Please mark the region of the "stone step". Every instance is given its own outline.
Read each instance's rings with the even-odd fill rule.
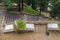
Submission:
[[[0,18],[0,19],[4,19],[2,18]]]
[[[0,27],[2,24],[1,22]]]
[[[4,19],[2,18],[0,18],[0,19]]]
[[[0,18],[0,19],[4,19],[2,18]]]
[[[0,18],[0,20],[3,20],[3,18]]]
[[[6,7],[5,6],[1,6],[0,4],[0,9],[3,10],[1,9],[6,9]]]
[[[1,28],[3,26],[1,25],[0,25]]]
[[[0,15],[0,19],[1,18],[4,16]]]
[[[1,23],[3,21],[1,20],[0,20]]]
[[[1,23],[3,21],[1,20],[0,20]]]

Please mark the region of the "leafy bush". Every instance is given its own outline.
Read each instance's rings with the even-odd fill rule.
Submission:
[[[16,21],[18,28],[18,30],[22,30],[26,29],[26,25],[25,21],[21,20],[17,20],[19,21]]]
[[[26,6],[24,9],[24,11],[28,14],[34,14],[39,15],[39,12],[35,10],[31,7],[30,6]]]
[[[58,3],[56,3],[53,8],[51,12],[50,11],[50,15],[52,18],[56,18],[56,17],[60,18],[60,2]]]
[[[0,4],[2,1],[3,0],[0,0]]]
[[[60,28],[60,22],[57,23],[59,28]]]
[[[8,5],[6,7],[9,9],[13,8],[12,7],[12,0],[6,0],[5,5]]]

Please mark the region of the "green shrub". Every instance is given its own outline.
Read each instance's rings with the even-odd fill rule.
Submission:
[[[26,6],[24,9],[24,11],[28,14],[34,14],[39,15],[39,12],[35,10],[31,7],[30,6]]]
[[[57,23],[59,28],[60,30],[60,22]]]
[[[58,3],[56,3],[52,9],[50,13],[50,15],[52,18],[56,18],[56,17],[60,18],[60,2]]]
[[[18,30],[25,30],[26,28],[26,22],[22,20],[17,20],[19,21],[16,21],[18,28]]]
[[[6,7],[9,9],[13,8],[12,7],[12,0],[6,0],[5,6],[6,4],[7,6]]]

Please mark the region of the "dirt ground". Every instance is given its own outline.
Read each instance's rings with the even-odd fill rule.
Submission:
[[[21,34],[13,33],[8,33],[0,35],[0,40],[60,40],[59,37],[60,39],[60,34],[56,32],[50,32],[50,33],[49,37],[47,34],[46,36],[46,31],[45,27],[47,26],[43,25],[35,25],[35,31],[34,32],[26,33],[19,33]]]

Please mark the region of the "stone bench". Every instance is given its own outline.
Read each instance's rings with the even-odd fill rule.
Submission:
[[[14,28],[13,24],[9,24],[11,25],[5,25],[4,29],[3,26],[1,30],[5,33],[12,32],[14,32],[15,30],[18,31]],[[34,30],[34,24],[26,24],[26,30],[23,29],[23,31],[29,31],[33,32]]]
[[[60,32],[60,30],[57,23],[50,23],[52,24],[47,24],[46,33],[48,36],[51,30],[52,31]]]

